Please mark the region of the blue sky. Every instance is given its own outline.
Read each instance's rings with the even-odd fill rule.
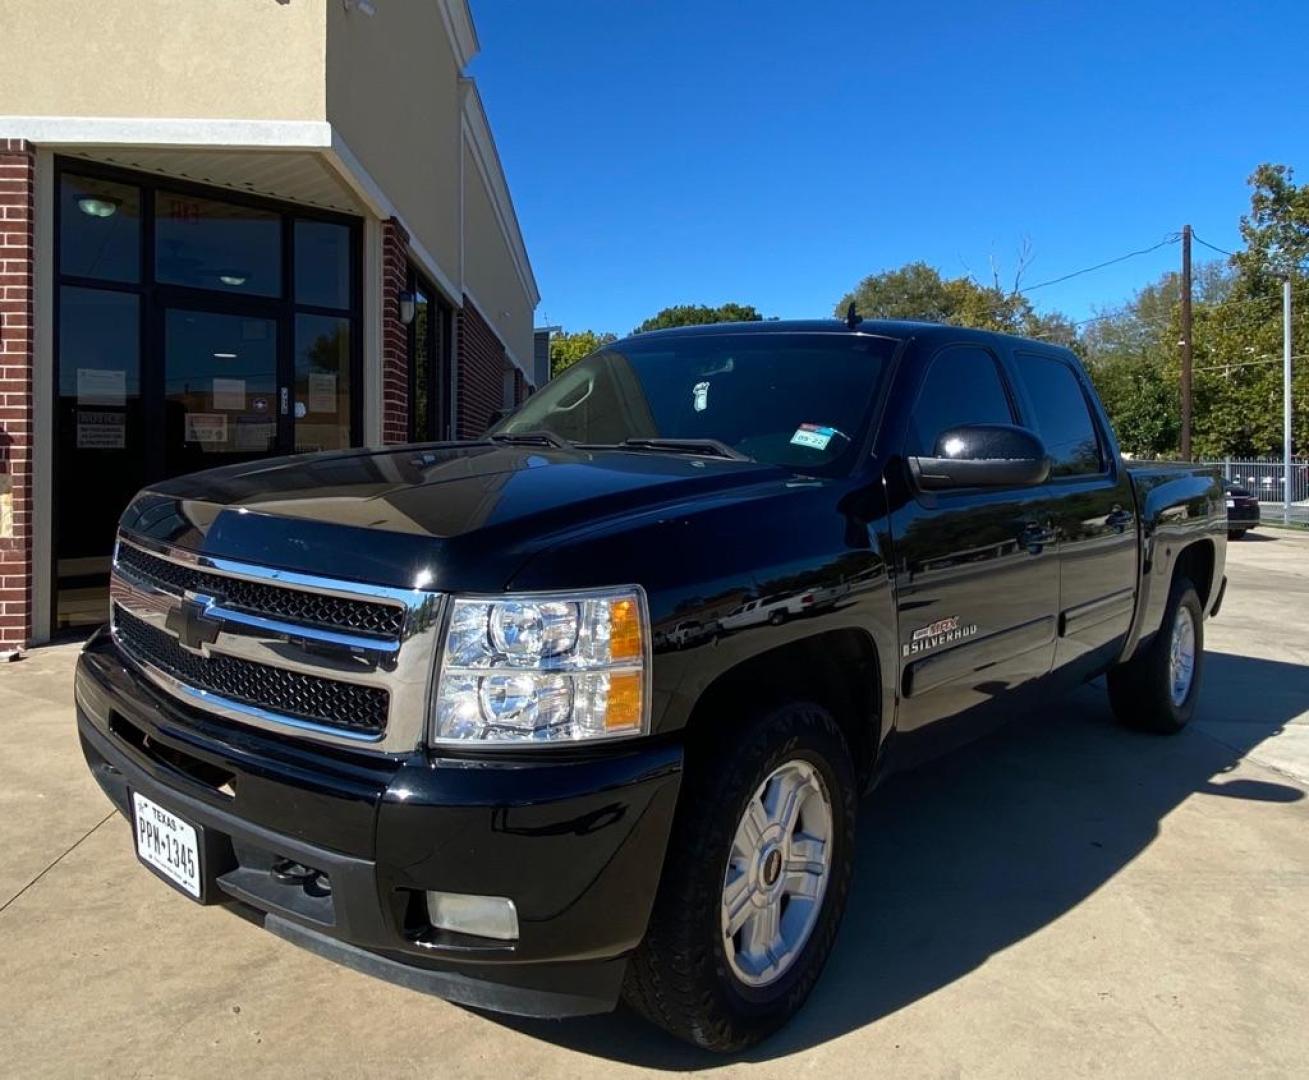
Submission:
[[[472,0],[483,52],[471,65],[488,110],[542,295],[537,321],[622,333],[670,303],[739,301],[781,317],[823,316],[860,277],[921,258],[952,276],[970,271],[987,279],[993,255],[1009,280],[1024,236],[1035,254],[1023,281],[1029,285],[1154,243],[1189,220],[1199,235],[1229,250],[1239,243],[1238,218],[1249,204],[1245,178],[1263,160],[1291,164],[1309,182],[1309,3],[1300,0],[1062,3],[839,3],[832,0]],[[1174,246],[1031,294],[1035,303],[1081,318],[1118,303],[1178,261]]]

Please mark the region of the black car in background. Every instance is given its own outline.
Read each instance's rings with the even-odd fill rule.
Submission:
[[[1224,485],[1225,489],[1229,539],[1234,540],[1242,538],[1246,532],[1260,524],[1260,506],[1258,498],[1247,489],[1227,480]]]

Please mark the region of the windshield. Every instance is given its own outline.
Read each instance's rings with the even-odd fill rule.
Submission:
[[[610,446],[634,439],[715,440],[754,460],[795,469],[830,474],[846,467],[864,438],[874,402],[897,342],[888,338],[861,335],[758,333],[635,338],[591,355],[560,374],[498,426],[492,434],[548,432],[575,443]]]

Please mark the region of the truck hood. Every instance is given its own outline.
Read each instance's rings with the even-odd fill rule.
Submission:
[[[437,588],[499,590],[523,562],[541,548],[633,515],[673,509],[690,500],[746,497],[749,488],[782,484],[792,474],[771,465],[666,453],[513,447],[476,443],[309,455],[224,467],[155,484],[136,497],[121,519],[124,531],[210,555],[305,572],[408,588],[419,584]]]

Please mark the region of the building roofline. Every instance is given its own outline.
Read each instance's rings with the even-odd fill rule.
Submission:
[[[481,47],[467,0],[438,0],[439,11],[453,50],[459,70],[462,71],[479,52]]]
[[[463,129],[474,152],[473,157],[486,183],[493,207],[521,283],[533,309],[540,302],[540,294],[523,239],[520,226],[509,191],[503,167],[476,83],[471,77],[461,75]]]

